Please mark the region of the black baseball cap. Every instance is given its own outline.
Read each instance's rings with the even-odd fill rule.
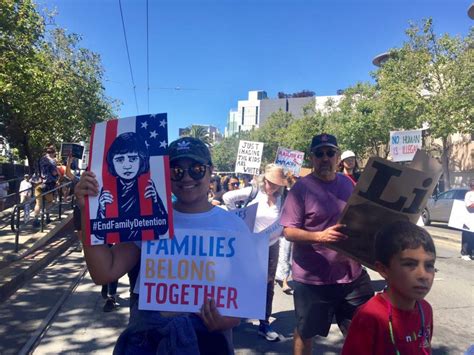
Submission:
[[[208,148],[204,142],[199,139],[192,137],[182,137],[172,142],[169,146],[168,150],[170,162],[182,158],[188,158],[196,161],[203,164],[207,164],[212,165],[212,161],[210,152]]]
[[[311,145],[311,151],[313,151],[321,147],[332,147],[338,149],[339,149],[338,146],[336,137],[332,135],[328,134],[320,134],[313,137]]]

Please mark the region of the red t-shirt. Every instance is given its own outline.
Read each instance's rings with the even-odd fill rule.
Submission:
[[[396,354],[395,347],[392,342],[390,335],[389,324],[389,305],[385,297],[380,292],[358,309],[351,323],[342,351],[342,355],[351,355],[356,354],[360,355],[373,354],[379,355],[384,354]],[[421,318],[418,306],[409,311],[398,309],[392,306],[392,322],[393,330],[396,346],[401,355],[411,354],[415,355],[426,354],[431,354],[431,341],[433,330],[433,320],[432,309],[428,302],[422,299],[421,304],[424,313],[425,323],[425,331],[427,335],[427,341],[421,335]]]

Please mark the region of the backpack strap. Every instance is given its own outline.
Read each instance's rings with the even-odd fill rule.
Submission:
[[[243,208],[247,207],[250,202],[253,201],[258,193],[258,187],[251,185],[252,187],[251,192],[249,196],[245,202],[242,206],[241,208]]]

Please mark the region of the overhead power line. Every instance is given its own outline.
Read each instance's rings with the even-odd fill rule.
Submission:
[[[130,72],[133,88],[137,113],[137,116],[139,113],[138,104],[136,92],[136,86],[134,80],[132,68],[132,64],[131,63],[129,50],[127,38],[126,34],[126,30],[124,20],[122,7],[121,2],[121,0],[119,0],[119,4],[121,17],[122,24],[124,36],[126,47],[127,54]]]

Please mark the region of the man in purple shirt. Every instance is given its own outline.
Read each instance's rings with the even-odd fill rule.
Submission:
[[[343,225],[337,222],[353,190],[353,183],[345,176],[336,172],[340,152],[337,143],[336,137],[328,134],[321,134],[313,137],[311,148],[311,161],[313,165],[313,173],[299,180],[289,192],[282,212],[281,221],[286,239],[294,243],[292,271],[295,283],[294,292],[294,300],[297,323],[294,335],[294,354],[310,354],[312,350],[312,340],[315,335],[326,337],[334,316],[343,334],[345,334],[356,309],[372,297],[373,291],[368,274],[359,263],[329,248],[327,245],[348,237],[343,233]]]

